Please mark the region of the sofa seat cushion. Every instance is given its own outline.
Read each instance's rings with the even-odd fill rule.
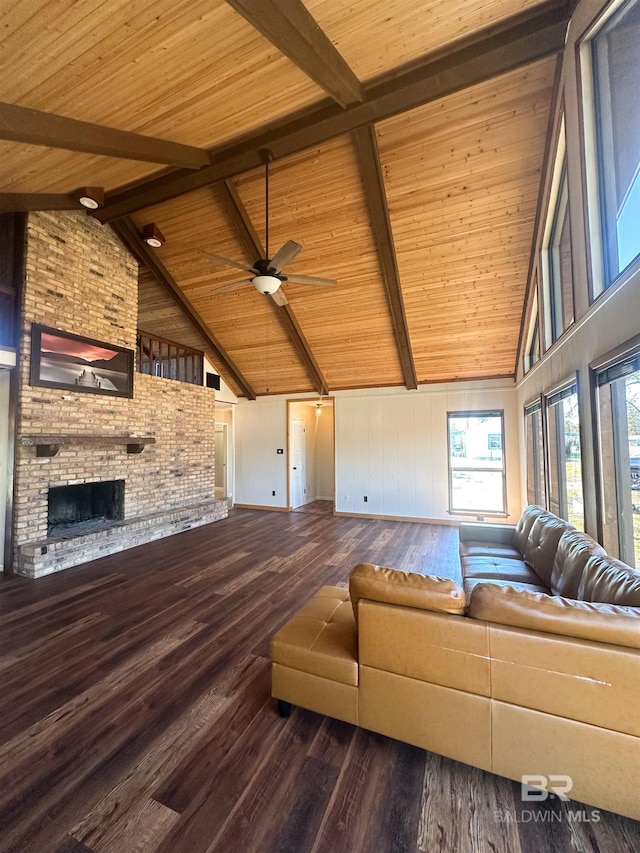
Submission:
[[[507,587],[542,594],[549,595],[550,590],[540,584],[540,582],[513,581],[485,578],[467,578],[464,582],[464,588],[467,601],[469,601],[474,591],[478,585],[494,586],[499,587]]]
[[[277,632],[271,643],[271,658],[274,663],[334,681],[356,686],[358,682],[357,634],[352,605],[347,590],[339,587],[321,587],[317,594]]]
[[[349,588],[355,616],[357,622],[357,607],[359,599],[366,599],[386,603],[406,606],[458,615],[463,615],[466,608],[466,599],[462,588],[455,580],[431,575],[425,575],[365,563],[355,566],[350,575]]]
[[[461,558],[470,557],[483,557],[494,558],[500,560],[514,560],[522,562],[523,558],[522,554],[513,545],[503,545],[479,541],[461,541],[459,550]]]
[[[559,596],[547,595],[511,586],[487,583],[476,585],[471,595],[468,613],[469,617],[519,628],[639,649],[640,645],[640,608],[597,602],[580,601]]]
[[[635,607],[640,607],[640,573],[621,561],[605,555],[593,555],[587,562],[583,571],[578,591],[577,598],[584,601],[598,602]]]
[[[464,579],[484,578],[490,580],[498,580],[511,581],[532,584],[540,586],[540,580],[533,570],[521,560],[506,559],[502,560],[494,557],[467,557],[461,559],[463,575]]]

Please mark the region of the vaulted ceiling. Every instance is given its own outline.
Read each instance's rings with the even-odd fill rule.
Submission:
[[[72,193],[81,186],[105,187],[105,205],[91,214],[111,225],[140,261],[140,328],[205,350],[235,392],[251,398],[264,393],[325,392],[354,387],[397,386],[514,374],[554,85],[572,3],[525,0],[357,0],[121,0],[30,0],[3,11],[0,51],[0,210],[68,209],[78,205]],[[283,272],[337,279],[335,289],[285,282],[275,296],[263,296],[252,287],[218,290],[244,276],[242,271],[209,258],[204,251],[252,266],[263,255],[265,239],[265,148],[273,158],[269,168],[269,255],[291,238],[304,247]],[[142,228],[152,221],[162,230],[167,242],[153,251],[141,239]]]

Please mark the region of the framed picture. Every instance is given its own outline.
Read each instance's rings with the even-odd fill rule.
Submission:
[[[96,394],[129,397],[133,397],[133,375],[134,351],[77,335],[64,332],[34,323],[32,327],[30,385],[56,388]]]

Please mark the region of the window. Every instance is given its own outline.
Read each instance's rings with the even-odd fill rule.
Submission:
[[[618,557],[636,568],[640,568],[640,348],[630,355],[614,364],[596,371],[600,457],[603,545],[609,553]]]
[[[578,400],[576,382],[546,397],[549,488],[549,507],[552,512],[568,521],[580,530],[584,530],[584,511]]]
[[[494,514],[504,514],[505,508],[504,416],[502,411],[486,411],[482,412],[448,412],[449,492],[449,504],[451,512]]]
[[[524,355],[524,371],[525,373],[533,367],[540,359],[540,342],[538,316],[537,281],[537,274],[534,280],[533,297],[530,317]]]
[[[525,408],[526,473],[527,493],[527,503],[546,506],[546,496],[543,435],[542,406],[541,401],[538,400]]]
[[[596,293],[613,282],[640,254],[640,231],[637,224],[640,220],[640,99],[637,94],[640,87],[640,0],[613,3],[606,18],[599,23],[582,49],[582,62],[587,83],[587,94],[593,101],[587,115],[587,158],[593,173],[590,177],[590,206],[593,212],[599,211],[599,236],[592,241],[601,257],[605,280],[595,288]]]
[[[566,149],[563,118],[560,130],[549,209],[543,238],[542,255],[543,284],[545,315],[545,343],[548,348],[574,321],[573,281],[569,199],[566,160]]]

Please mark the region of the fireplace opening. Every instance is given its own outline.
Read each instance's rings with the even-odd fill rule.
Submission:
[[[62,486],[50,488],[48,494],[48,522],[47,533],[48,537],[64,535],[71,532],[75,534],[102,526],[113,521],[124,519],[124,480],[115,480]]]

